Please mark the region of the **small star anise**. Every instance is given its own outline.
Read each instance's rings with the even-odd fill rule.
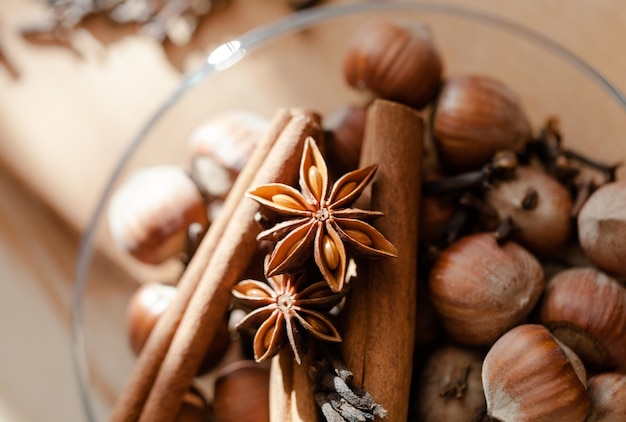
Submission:
[[[333,291],[338,292],[343,288],[347,265],[346,246],[356,255],[367,256],[397,256],[396,248],[379,232],[364,220],[384,215],[380,212],[349,208],[356,201],[375,174],[376,165],[349,172],[337,180],[329,191],[328,173],[326,163],[312,137],[306,139],[299,171],[299,183],[301,192],[290,186],[276,183],[263,185],[249,191],[247,195],[262,205],[289,219],[278,223],[273,227],[260,233],[258,240],[270,239],[278,241],[271,255],[267,269],[267,277],[295,270],[310,258],[312,247],[314,259],[324,278]]]
[[[345,294],[332,292],[325,281],[319,281],[306,287],[303,275],[281,274],[267,279],[268,283],[249,279],[239,282],[232,291],[236,304],[243,308],[254,309],[237,325],[240,330],[256,330],[253,342],[254,356],[257,363],[276,355],[288,340],[297,362],[301,363],[304,346],[302,328],[318,339],[331,342],[341,342],[341,336],[328,316],[328,312],[339,303]]]

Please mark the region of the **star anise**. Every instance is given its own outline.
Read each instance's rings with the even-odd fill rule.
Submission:
[[[256,330],[253,343],[255,361],[260,362],[272,357],[289,341],[297,363],[301,363],[305,344],[302,329],[323,341],[340,342],[341,337],[328,315],[329,311],[340,302],[345,293],[333,293],[325,281],[320,281],[307,286],[304,275],[283,274],[268,278],[268,283],[250,279],[239,282],[232,291],[236,304],[244,308],[253,310],[237,325],[240,330]]]
[[[382,216],[381,212],[350,208],[374,176],[377,166],[374,165],[347,173],[336,181],[330,190],[326,162],[312,137],[306,139],[299,171],[299,183],[301,192],[290,186],[277,183],[262,185],[248,192],[247,196],[288,219],[259,234],[258,240],[268,239],[277,241],[266,270],[268,277],[295,270],[310,258],[312,247],[314,259],[322,275],[332,290],[336,292],[341,291],[344,285],[347,263],[346,246],[354,255],[367,256],[396,256],[397,252],[394,246],[379,232],[364,220]]]

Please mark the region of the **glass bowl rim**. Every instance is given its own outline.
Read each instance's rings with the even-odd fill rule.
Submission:
[[[626,112],[626,96],[599,71],[576,54],[548,37],[520,23],[486,12],[463,6],[438,4],[429,2],[375,1],[361,3],[340,5],[335,4],[319,6],[295,12],[264,24],[248,31],[233,40],[223,43],[211,52],[200,67],[184,75],[178,86],[165,102],[157,109],[137,134],[133,138],[118,161],[104,188],[91,218],[81,239],[74,274],[74,285],[72,301],[72,346],[74,369],[78,382],[79,391],[84,411],[89,421],[95,421],[93,404],[89,391],[89,380],[87,359],[85,355],[84,340],[82,329],[83,305],[83,298],[91,262],[96,231],[114,187],[124,169],[137,149],[161,117],[187,92],[213,73],[221,71],[231,66],[251,52],[274,40],[295,30],[302,30],[322,22],[327,22],[351,15],[380,11],[388,12],[399,11],[411,11],[452,16],[483,24],[517,36],[560,59],[593,81]]]

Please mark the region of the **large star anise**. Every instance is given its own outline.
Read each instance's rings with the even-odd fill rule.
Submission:
[[[350,207],[361,194],[374,175],[377,167],[374,165],[347,173],[336,181],[329,190],[328,173],[326,163],[312,137],[306,139],[299,171],[299,183],[301,192],[290,186],[276,183],[258,186],[247,193],[249,197],[282,216],[288,219],[263,232],[258,236],[259,240],[267,239],[278,240],[272,253],[266,270],[268,277],[297,269],[310,257],[312,247],[314,259],[324,278],[333,291],[337,292],[343,289],[347,265],[346,247],[356,255],[367,256],[397,256],[397,250],[380,232],[363,220],[371,219],[383,215],[381,212],[369,211]]]
[[[254,357],[258,363],[275,355],[288,341],[298,364],[302,360],[304,340],[302,328],[318,339],[331,342],[341,342],[341,337],[327,313],[342,300],[344,293],[335,293],[330,290],[326,282],[322,281],[306,286],[306,280],[303,275],[281,274],[267,279],[268,283],[249,279],[239,282],[232,290],[236,305],[248,309],[253,309],[238,325],[238,329],[247,330],[256,330],[253,342]]]

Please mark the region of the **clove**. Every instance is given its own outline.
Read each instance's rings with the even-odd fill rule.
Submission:
[[[483,190],[488,188],[500,180],[504,180],[511,177],[514,173],[518,163],[514,152],[508,150],[504,150],[495,154],[492,160],[483,166],[480,170],[461,174],[446,178],[431,180],[424,182],[422,186],[424,193],[431,194],[438,194],[458,192],[466,190],[475,189]]]
[[[519,230],[519,227],[516,225],[511,217],[508,217],[502,221],[498,226],[493,233],[494,238],[499,245],[503,244],[510,240],[512,236],[515,232]]]
[[[575,179],[579,174],[581,170],[572,163],[575,162],[589,168],[597,170],[603,175],[607,183],[616,180],[616,171],[623,163],[618,163],[611,165],[599,162],[575,151],[563,147],[563,138],[560,129],[558,119],[552,117],[547,120],[538,137],[527,144],[527,149],[526,153],[536,157],[549,173],[553,174],[557,179],[567,186],[571,186],[575,184]]]

